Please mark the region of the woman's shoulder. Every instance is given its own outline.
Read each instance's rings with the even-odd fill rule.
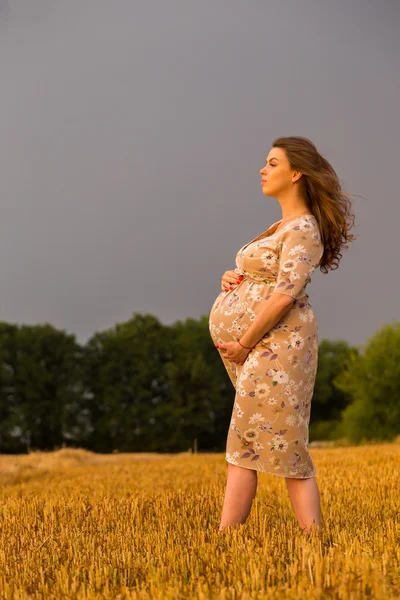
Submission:
[[[281,243],[306,243],[317,244],[322,244],[321,234],[318,221],[314,215],[302,215],[297,218],[287,225],[280,233],[278,238]]]
[[[305,232],[310,231],[310,232],[319,231],[319,225],[317,220],[315,216],[310,214],[311,215],[302,215],[298,217],[289,223],[282,229],[282,233],[286,232],[295,231]]]

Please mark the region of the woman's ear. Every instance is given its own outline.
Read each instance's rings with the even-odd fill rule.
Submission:
[[[295,171],[292,178],[292,183],[296,183],[301,177],[302,175],[303,174],[297,171]]]

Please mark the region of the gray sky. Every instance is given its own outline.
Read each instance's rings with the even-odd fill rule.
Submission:
[[[361,346],[384,324],[400,319],[398,270],[400,206],[398,195],[400,56],[400,4],[395,0],[297,0],[272,2],[257,0],[141,0],[0,0],[0,101],[1,233],[0,238],[1,320],[28,324],[48,322],[75,335],[82,344],[94,333],[129,319],[135,311],[155,315],[165,324],[210,313],[224,270],[234,269],[236,251],[282,217],[279,202],[261,193],[259,172],[276,136],[299,135],[309,137],[335,168],[346,191],[365,198],[353,198],[358,239],[345,250],[338,269],[325,275],[317,271],[307,289],[318,320],[320,338],[341,339]]]

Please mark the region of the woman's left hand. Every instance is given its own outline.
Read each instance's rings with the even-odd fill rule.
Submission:
[[[242,365],[245,361],[248,355],[251,350],[246,349],[241,346],[238,342],[229,342],[216,345],[218,346],[215,347],[222,351],[225,351],[225,353],[221,352],[222,357],[226,358],[230,361]]]

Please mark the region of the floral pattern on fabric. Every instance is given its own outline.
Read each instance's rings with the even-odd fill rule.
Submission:
[[[312,273],[318,266],[323,253],[323,247],[317,221],[313,215],[297,217],[280,230],[267,236],[268,231],[240,249],[236,256],[236,272],[244,275],[243,281],[232,290],[224,291],[218,295],[210,311],[209,324],[210,334],[215,344],[240,339],[256,317],[264,301],[274,293],[289,294],[294,300],[290,309],[262,338],[250,352],[244,364],[238,365],[220,356],[236,391],[226,446],[226,461],[240,466],[286,477],[303,478],[312,477],[317,471],[308,450],[308,428],[311,411],[311,403],[318,363],[318,326],[305,289],[310,282]]]

